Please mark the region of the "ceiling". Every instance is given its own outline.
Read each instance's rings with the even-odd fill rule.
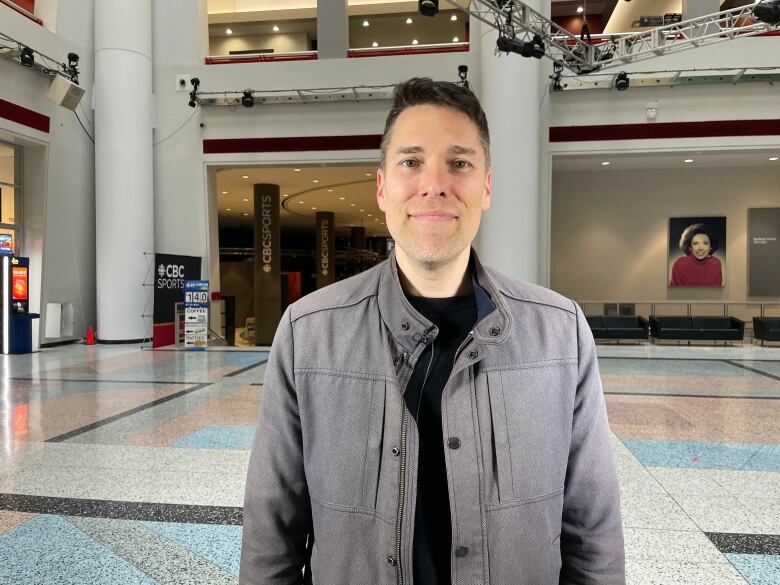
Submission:
[[[776,167],[780,174],[780,159],[770,162],[769,157],[780,157],[780,147],[772,150],[768,149],[754,151],[684,151],[668,153],[614,154],[586,155],[553,155],[553,172],[589,171],[606,173],[622,170],[636,170],[641,171],[657,169],[696,169],[711,168]],[[606,161],[610,161],[610,165],[601,165]],[[694,160],[690,163],[683,162],[684,160]]]
[[[343,166],[312,166],[288,167],[228,168],[217,171],[217,190],[219,221],[220,227],[234,228],[253,226],[253,184],[258,183],[279,184],[282,203],[280,216],[282,227],[289,229],[313,229],[317,211],[334,211],[337,231],[348,232],[351,226],[366,226],[367,236],[388,236],[384,222],[384,216],[376,204],[376,165]]]

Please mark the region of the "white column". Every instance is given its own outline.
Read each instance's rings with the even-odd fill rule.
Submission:
[[[491,208],[483,214],[481,227],[477,240],[477,249],[483,262],[514,278],[539,283],[539,219],[540,181],[539,164],[540,108],[545,89],[541,81],[541,61],[514,54],[494,55],[497,32],[483,23],[481,31],[481,90],[479,97],[488,119],[491,135],[491,163],[493,171],[493,195]]]
[[[150,329],[150,320],[141,316],[152,308],[146,306],[149,287],[144,287],[149,259],[144,253],[154,251],[153,195],[152,98],[152,43],[151,0],[99,0],[94,4],[95,64],[95,154],[97,337],[102,341],[131,341],[143,339]]]
[[[317,0],[317,37],[318,59],[346,58],[349,46],[347,0]]]

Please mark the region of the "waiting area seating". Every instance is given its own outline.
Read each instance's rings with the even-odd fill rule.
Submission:
[[[650,319],[650,328],[652,337],[657,340],[716,341],[742,341],[744,337],[744,321],[734,317],[718,317],[658,316],[652,315]]]
[[[645,318],[637,316],[586,316],[587,320],[595,340],[648,340],[648,322]]]
[[[761,341],[762,345],[766,342],[780,342],[780,317],[754,317],[753,320],[754,334],[754,338]]]

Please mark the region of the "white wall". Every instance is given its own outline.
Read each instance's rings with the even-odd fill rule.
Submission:
[[[270,49],[275,53],[282,53],[308,51],[312,48],[307,32],[269,35],[210,37],[209,55],[229,55],[231,51],[240,51]]]
[[[79,125],[73,112],[56,105],[45,96],[49,84],[47,79],[17,63],[0,62],[0,98],[50,117],[51,125],[48,134],[0,118],[0,138],[24,146],[24,230],[23,253],[31,258],[30,311],[42,313],[40,343],[62,341],[68,338],[42,339],[46,302],[73,302],[76,307],[75,338],[83,337],[87,324],[95,324],[95,240],[93,144]],[[61,28],[69,37],[56,34],[9,10],[4,10],[3,32],[53,58],[64,61],[70,51],[80,54],[81,85],[87,90],[78,113],[87,129],[92,125],[91,96],[93,62],[91,36],[80,41],[76,37],[86,37],[85,27],[69,25],[65,14],[72,10],[82,14],[84,22],[91,22],[92,0],[62,1],[57,12],[64,17]],[[39,330],[35,329],[34,337],[37,342]]]
[[[780,297],[747,297],[747,209],[753,207],[780,207],[778,188],[780,169],[768,167],[739,168],[665,169],[595,172],[558,172],[553,175],[551,256],[551,287],[563,294],[581,300],[659,301],[679,300],[780,301]],[[668,221],[670,217],[694,217],[699,216],[727,216],[725,280],[723,288],[668,288]]]

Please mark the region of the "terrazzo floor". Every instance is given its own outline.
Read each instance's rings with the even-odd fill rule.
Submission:
[[[0,356],[0,585],[121,584],[237,584],[244,484],[267,353],[255,347],[202,352],[142,351],[136,347],[70,346],[23,356]],[[739,347],[599,346],[598,351],[621,486],[629,585],[780,585],[780,385],[780,349],[746,345]]]

